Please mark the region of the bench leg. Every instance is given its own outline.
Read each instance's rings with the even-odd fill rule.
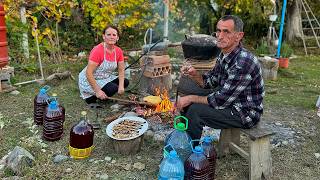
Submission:
[[[270,179],[272,175],[272,166],[271,149],[269,139],[269,137],[263,137],[265,138],[261,138],[254,141],[250,139],[249,142],[250,149],[249,166],[249,180],[260,180],[261,178]]]
[[[222,129],[221,132],[219,141],[218,146],[218,156],[221,157],[225,156],[230,153],[230,149],[229,145],[231,141],[232,142],[237,145],[241,144],[240,143],[240,129],[234,128],[230,129]]]

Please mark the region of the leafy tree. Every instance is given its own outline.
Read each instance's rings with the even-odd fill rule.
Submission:
[[[41,43],[48,53],[52,56],[54,60],[60,62],[62,58],[62,54],[60,49],[59,28],[59,24],[62,19],[70,17],[71,13],[71,9],[77,6],[77,0],[49,0],[30,0],[26,1],[20,0],[15,1],[13,0],[4,0],[5,9],[10,12],[6,16],[8,21],[19,24],[19,15],[20,6],[27,6],[27,11],[26,15],[31,25],[32,29],[31,33],[33,37],[37,37],[37,40]]]
[[[82,0],[82,6],[84,10],[85,15],[92,18],[91,26],[100,31],[105,28],[107,24],[116,24],[120,29],[136,27],[147,27],[148,25],[152,25],[151,22],[149,24],[145,24],[144,19],[149,16],[152,16],[151,12],[147,10],[151,7],[149,3],[143,0],[112,0],[108,1],[92,0]]]

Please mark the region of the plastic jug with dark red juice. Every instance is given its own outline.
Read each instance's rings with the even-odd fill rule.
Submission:
[[[65,120],[65,108],[59,103],[57,99],[58,99],[57,96],[56,92],[55,94],[54,92],[52,95],[48,100],[47,104],[51,104],[49,103],[53,100],[56,100],[58,102],[58,106],[61,111],[63,115],[63,119]]]
[[[47,93],[50,88],[49,86],[44,86],[44,87],[40,89],[39,93],[35,96],[34,101],[34,120],[35,124],[40,125],[44,124],[43,123],[44,118],[45,108],[47,105],[47,100],[50,98],[48,94]]]
[[[201,143],[204,153],[204,154],[208,160],[210,165],[210,179],[213,180],[215,176],[215,172],[216,162],[217,155],[216,150],[213,143],[213,138],[209,136],[205,136],[202,141],[202,145]]]
[[[93,127],[87,120],[87,114],[86,110],[81,112],[81,117],[79,122],[71,128],[70,133],[70,142],[69,149],[70,155],[74,158],[85,158],[90,156],[93,146],[94,132]]]
[[[203,149],[200,147],[202,146],[196,146],[193,150],[193,152],[185,162],[184,164],[185,174],[185,180],[207,180],[211,178],[209,178],[210,172],[210,166],[209,162],[203,152]]]
[[[174,118],[174,126],[175,130],[166,137],[165,141],[165,145],[166,145],[170,144],[176,151],[177,152],[179,157],[181,158],[183,162],[189,157],[192,152],[192,149],[190,145],[191,138],[190,137],[187,133],[186,131],[188,127],[188,120],[186,117],[182,116],[178,116]],[[184,122],[186,123],[180,122],[177,123],[177,120],[180,119],[180,118],[186,121]]]
[[[45,108],[45,112],[43,124],[43,137],[45,140],[52,141],[58,140],[62,137],[63,133],[63,124],[65,120],[64,117],[65,117],[64,113],[64,108],[58,104],[57,100],[55,99],[49,103],[48,107]]]

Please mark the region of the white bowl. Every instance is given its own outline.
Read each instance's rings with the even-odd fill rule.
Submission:
[[[144,119],[140,117],[134,116],[129,116],[125,117],[119,118],[113,121],[107,126],[106,130],[106,134],[111,138],[117,140],[129,140],[134,139],[140,136],[146,132],[148,128],[148,122]],[[117,138],[112,135],[112,131],[113,127],[119,123],[120,123],[125,120],[129,120],[142,122],[143,123],[142,127],[138,130],[138,134],[135,136],[130,137],[126,138]]]

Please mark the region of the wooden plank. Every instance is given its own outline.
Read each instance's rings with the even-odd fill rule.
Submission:
[[[261,138],[254,141],[253,140],[249,140],[249,155],[250,153],[249,162],[249,180],[259,180],[263,177],[266,179],[270,179],[272,175],[272,166],[271,149],[269,139],[268,137],[263,137],[265,138]]]
[[[213,61],[187,61],[190,62],[192,66],[196,69],[211,69],[215,66],[216,60],[211,60]]]
[[[226,155],[230,153],[230,148],[229,144],[232,142],[237,145],[241,144],[240,143],[240,130],[235,128],[231,128],[233,129],[222,129],[220,135],[220,137],[218,145],[218,156],[221,157]]]
[[[229,154],[230,150],[229,148],[229,144],[231,141],[231,129],[222,129],[220,135],[217,151],[218,151],[218,156],[221,157],[225,156],[225,155]]]
[[[136,104],[150,106],[155,106],[155,104],[150,103],[146,102],[134,101],[124,99],[112,97],[109,97],[106,99],[113,100],[126,103],[132,104]]]
[[[249,153],[248,153],[241,148],[237,145],[232,142],[230,142],[229,145],[232,150],[236,152],[241,156],[246,159],[249,160]]]
[[[247,135],[248,135],[251,140],[255,140],[263,137],[268,136],[275,134],[274,132],[269,129],[266,128],[258,125],[259,126],[254,127],[250,129],[241,129],[241,133],[242,132]]]

